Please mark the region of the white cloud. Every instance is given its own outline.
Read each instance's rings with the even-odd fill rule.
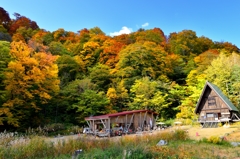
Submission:
[[[149,26],[149,23],[147,22],[141,25],[143,26],[141,27],[145,27]]]
[[[117,36],[123,34],[130,34],[132,31],[132,29],[125,26],[123,26],[121,30],[117,32],[110,33],[110,36]]]

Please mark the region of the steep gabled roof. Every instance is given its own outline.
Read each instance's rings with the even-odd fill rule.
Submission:
[[[216,93],[228,107],[231,111],[237,111],[238,113],[238,110],[232,103],[222,92],[217,86],[207,81],[205,85],[201,95],[196,106],[195,113],[197,113],[199,106],[202,100],[204,94],[206,90],[207,86],[209,87],[216,92]]]

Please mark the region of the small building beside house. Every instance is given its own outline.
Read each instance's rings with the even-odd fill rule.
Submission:
[[[232,103],[222,92],[217,86],[209,82],[206,82],[200,97],[196,106],[195,113],[199,115],[199,121],[203,126],[204,127],[217,127],[218,123],[222,123],[236,121],[240,121],[239,112],[239,111]]]
[[[126,131],[130,131],[135,132],[139,130],[143,130],[147,128],[152,128],[155,124],[155,119],[157,115],[158,114],[154,112],[149,110],[133,110],[131,111],[127,111],[109,114],[97,116],[86,117],[85,119],[88,124],[89,128],[94,132],[95,132],[101,128],[101,129],[110,130],[114,128],[115,127],[120,127]]]

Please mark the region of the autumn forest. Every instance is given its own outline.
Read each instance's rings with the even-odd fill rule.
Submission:
[[[89,28],[79,28],[78,32],[67,31],[62,28],[52,32],[40,28],[36,22],[18,13],[14,13],[14,19],[10,18],[9,14],[5,9],[0,7],[0,130],[6,129],[23,131],[29,127],[36,127],[54,123],[64,123],[81,126],[85,124],[84,117],[135,109],[147,109],[155,111],[159,114],[159,119],[181,118],[186,119],[197,119],[194,110],[202,89],[206,81],[216,84],[229,98],[237,108],[240,108],[240,49],[230,42],[214,41],[207,37],[203,36],[198,37],[194,30],[184,30],[166,35],[160,27],[147,30],[141,28],[135,32],[112,37],[105,34],[99,27]]]

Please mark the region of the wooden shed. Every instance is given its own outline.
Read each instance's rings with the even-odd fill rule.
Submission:
[[[222,123],[232,121],[239,121],[240,119],[238,110],[232,103],[222,92],[217,86],[209,82],[206,82],[201,95],[196,106],[195,113],[199,115],[199,121],[203,126],[204,127],[217,127],[218,123]]]
[[[105,129],[109,130],[113,128],[115,125],[120,126],[124,129],[127,130],[131,129],[131,131],[143,130],[147,127],[151,127],[150,128],[154,126],[156,121],[155,120],[157,113],[154,112],[149,110],[133,110],[131,111],[127,111],[109,114],[97,116],[86,117],[85,119],[88,124],[89,128],[94,132],[99,128],[99,126],[103,127]]]

